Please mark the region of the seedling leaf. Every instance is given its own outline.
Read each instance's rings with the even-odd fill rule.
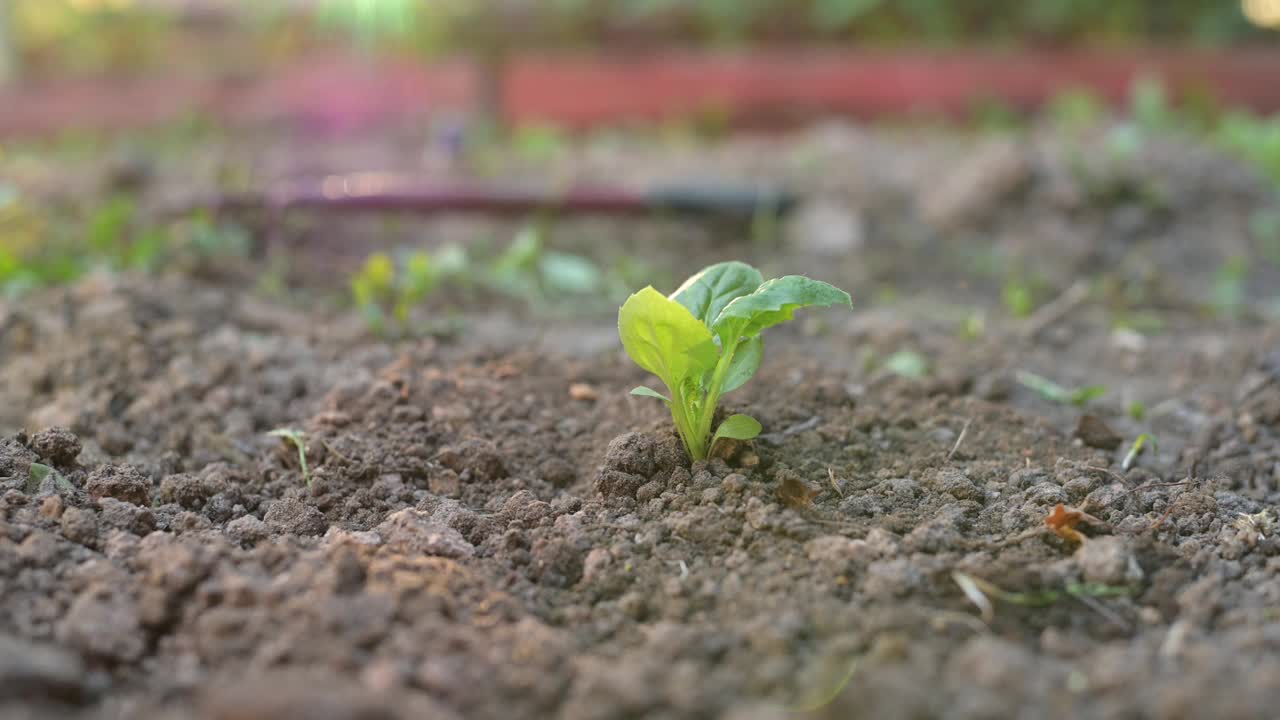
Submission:
[[[749,440],[758,436],[762,429],[761,423],[746,414],[735,414],[725,419],[718,428],[712,440],[712,444],[722,438],[737,440]]]
[[[723,310],[731,301],[754,292],[765,281],[759,271],[747,264],[737,261],[729,261],[710,266],[689,278],[683,285],[672,294],[671,298],[682,304],[705,325],[710,327]]]
[[[295,446],[298,453],[300,467],[304,480],[310,489],[312,486],[312,478],[309,471],[306,457],[305,438],[305,434],[300,430],[289,428],[279,428],[266,433],[270,436],[277,437],[287,441]]]
[[[1155,450],[1156,446],[1155,438],[1151,434],[1143,433],[1137,437],[1122,462],[1121,466],[1123,470],[1127,471],[1134,465],[1139,455],[1141,455],[1148,444]]]
[[[539,268],[542,280],[547,289],[562,294],[582,294],[594,292],[601,283],[601,273],[598,267],[589,259],[579,255],[549,251],[544,253],[539,264]]]
[[[1073,389],[1067,388],[1047,378],[1025,371],[1019,371],[1016,376],[1018,382],[1053,402],[1082,406],[1105,395],[1108,391],[1104,385],[1092,385]]]
[[[26,490],[28,494],[36,493],[47,478],[52,477],[58,489],[65,492],[72,492],[76,487],[59,472],[50,466],[38,463],[32,463],[29,468]]]
[[[739,343],[738,348],[730,364],[721,390],[722,394],[730,392],[737,389],[746,383],[758,370],[763,358],[763,340],[759,335]]]
[[[630,395],[655,398],[667,403],[671,402],[669,398],[662,394],[647,387],[639,386],[630,391]]]
[[[895,374],[905,378],[918,379],[926,377],[929,373],[929,361],[919,353],[909,350],[901,350],[892,354],[885,362],[885,368]]]
[[[675,395],[685,380],[691,376],[700,377],[715,366],[717,353],[711,332],[679,303],[663,296],[650,286],[630,296],[619,312],[619,332],[625,351],[639,366],[659,377]]]
[[[713,328],[723,341],[736,341],[740,338],[752,338],[765,329],[792,319],[796,309],[811,306],[852,305],[849,294],[827,283],[800,276],[786,276],[765,282],[750,294],[734,299],[725,306],[716,319]]]

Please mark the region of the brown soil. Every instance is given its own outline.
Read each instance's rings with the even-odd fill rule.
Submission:
[[[647,378],[620,353],[609,313],[551,320],[498,302],[466,311],[460,335],[390,344],[371,338],[351,315],[263,299],[231,282],[97,277],[0,307],[0,715],[31,718],[630,718],[933,717],[1246,718],[1271,716],[1280,698],[1280,543],[1273,509],[1280,500],[1280,329],[1259,310],[1277,270],[1258,261],[1232,321],[1203,310],[1217,267],[1229,256],[1258,257],[1242,220],[1268,196],[1248,173],[1205,149],[1160,146],[1090,186],[1068,171],[1061,144],[1038,138],[1013,147],[962,138],[824,130],[785,141],[738,141],[669,158],[650,152],[634,180],[686,171],[790,179],[836,208],[852,209],[861,232],[818,243],[799,219],[779,246],[714,238],[682,253],[692,229],[583,223],[565,233],[652,237],[644,257],[673,278],[711,260],[737,256],[783,272],[806,272],[853,290],[856,312],[821,312],[772,333],[762,373],[727,403],[762,420],[766,435],[709,463],[687,463],[658,404],[625,393]],[[969,261],[994,254],[1012,258],[1048,301],[1085,276],[1098,281],[1093,294],[1059,314],[1013,320],[999,307],[1000,279]],[[1067,385],[1105,384],[1110,392],[1084,409],[1053,403],[1016,382],[1017,371],[1032,371]],[[1051,532],[1044,520],[1059,503],[1088,513],[1079,546]],[[575,154],[565,165],[586,177],[637,159],[625,147],[615,155]],[[914,380],[884,370],[883,358],[905,348],[925,355],[931,373]],[[1111,329],[1135,308],[1159,313],[1163,330],[1144,337]],[[294,448],[265,433],[283,425],[304,430],[311,483],[304,480]],[[1142,432],[1159,440],[1130,470],[1120,460]],[[988,582],[986,614],[962,590],[965,576]],[[985,333],[969,340],[955,330],[974,310],[986,314]],[[1155,183],[1165,199],[1154,205],[1129,190]],[[59,472],[31,486],[32,462]],[[1132,400],[1146,405],[1141,421],[1125,413]]]

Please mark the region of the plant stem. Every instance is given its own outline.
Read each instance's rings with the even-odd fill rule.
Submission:
[[[698,420],[698,425],[695,431],[699,440],[699,452],[693,459],[698,460],[705,459],[708,450],[707,441],[711,434],[711,427],[721,392],[724,379],[727,374],[737,347],[736,342],[731,345],[726,343],[726,347],[719,360],[714,371],[711,384],[705,397],[701,414]]]

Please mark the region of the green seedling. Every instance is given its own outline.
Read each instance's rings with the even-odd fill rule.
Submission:
[[[1135,593],[1134,587],[1093,583],[1067,583],[1062,590],[1047,589],[1038,591],[1020,592],[1006,591],[993,583],[959,571],[952,573],[952,577],[968,600],[979,608],[984,621],[991,622],[994,618],[995,607],[990,598],[1013,605],[1036,608],[1050,606],[1067,597],[1096,599],[1101,598],[1130,597]]]
[[[920,353],[909,350],[899,350],[888,357],[884,364],[885,369],[896,375],[907,378],[918,379],[926,377],[930,371],[928,359]]]
[[[488,269],[486,281],[490,287],[505,294],[532,301],[569,297],[581,298],[597,293],[605,282],[604,273],[592,260],[583,256],[545,249],[546,222],[523,227],[505,251],[494,260]]]
[[[371,328],[377,333],[381,334],[385,331],[386,321],[386,307],[391,302],[394,293],[395,265],[391,258],[383,253],[373,253],[366,261],[362,268],[351,280],[351,287],[355,304]]]
[[[744,263],[733,261],[713,265],[694,275],[668,298],[649,286],[630,296],[619,311],[619,333],[625,351],[637,365],[657,376],[667,388],[668,396],[646,387],[635,388],[631,394],[656,398],[668,406],[683,444],[692,460],[703,460],[719,438],[747,440],[758,436],[761,423],[746,415],[731,415],[712,433],[712,422],[721,397],[745,384],[759,368],[763,354],[762,330],[792,319],[796,309],[806,306],[852,305],[849,294],[826,283],[799,276],[786,276],[765,282],[759,271]]]
[[[1104,396],[1107,392],[1107,388],[1102,385],[1091,385],[1078,388],[1067,388],[1053,381],[1030,372],[1019,371],[1016,376],[1017,381],[1022,385],[1038,393],[1043,397],[1053,402],[1078,406],[1083,406],[1093,400]]]
[[[1031,315],[1035,308],[1035,301],[1031,287],[1026,283],[1011,279],[1005,283],[1002,289],[1002,302],[1013,317],[1020,319],[1025,319]]]
[[[40,463],[32,463],[29,468],[26,490],[27,494],[34,494],[39,491],[46,479],[52,478],[58,490],[65,492],[74,492],[75,486],[54,468]]]
[[[289,428],[279,428],[266,433],[270,436],[279,438],[293,445],[297,450],[301,472],[309,490],[312,486],[312,479],[307,462],[305,442],[305,434],[300,430]]]
[[[1136,462],[1137,458],[1143,453],[1147,445],[1150,445],[1153,451],[1157,450],[1155,438],[1151,434],[1143,433],[1137,437],[1124,458],[1121,465],[1122,470],[1128,471]]]
[[[984,313],[979,310],[975,310],[966,316],[960,325],[958,332],[961,339],[972,342],[980,339],[985,335],[986,329],[986,318]]]
[[[1126,412],[1131,419],[1140,422],[1146,417],[1146,406],[1141,400],[1134,400],[1128,404]]]
[[[413,308],[425,301],[445,280],[467,274],[468,261],[465,252],[454,245],[442,249],[434,254],[419,250],[404,257],[399,265],[384,253],[373,253],[351,280],[351,289],[355,304],[371,328],[378,334],[387,333],[389,320],[394,322],[400,333],[408,332]]]

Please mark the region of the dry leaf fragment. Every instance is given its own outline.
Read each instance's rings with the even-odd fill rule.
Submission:
[[[1085,541],[1085,536],[1075,529],[1076,525],[1086,518],[1086,514],[1078,509],[1068,508],[1062,504],[1057,504],[1052,511],[1045,519],[1045,524],[1057,535],[1068,542],[1081,543]]]
[[[792,475],[788,474],[782,479],[777,492],[779,498],[786,506],[799,509],[810,506],[813,500],[821,491],[810,488],[806,483]]]

